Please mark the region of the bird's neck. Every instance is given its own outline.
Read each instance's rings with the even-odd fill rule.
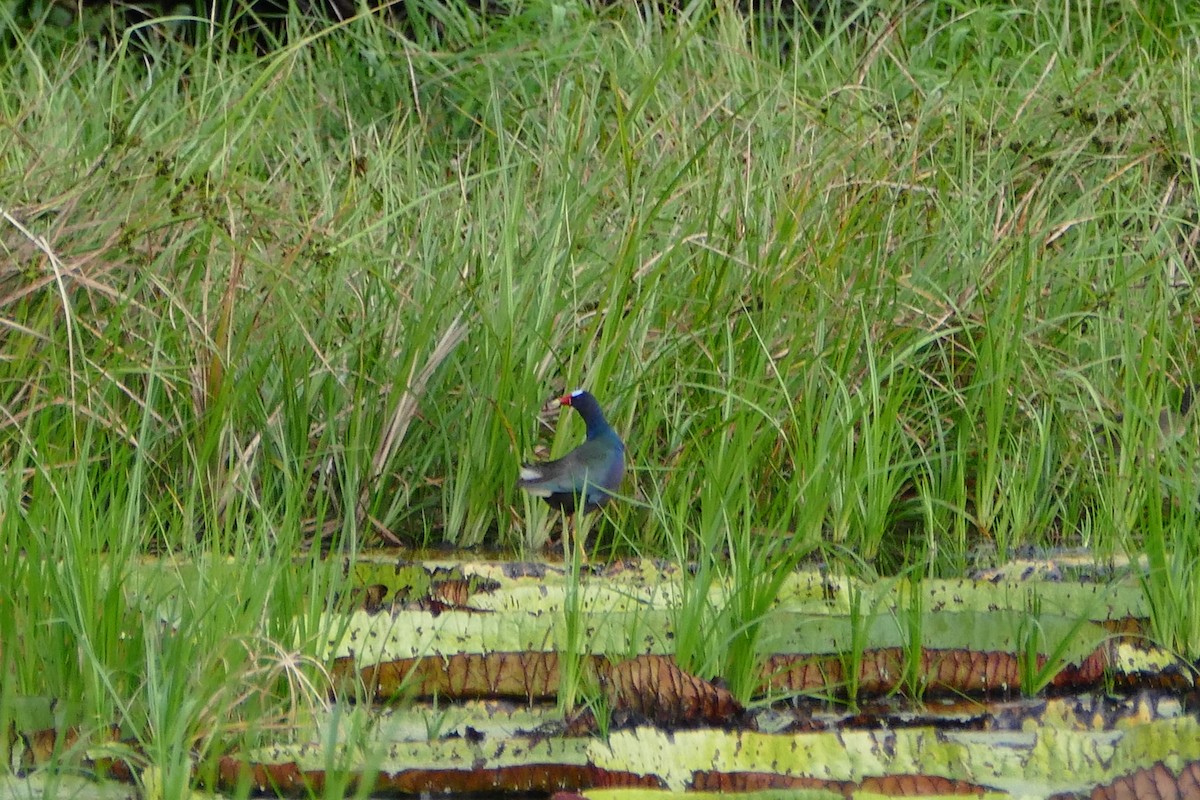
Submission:
[[[586,439],[589,440],[606,436],[612,434],[612,427],[603,419],[586,422]]]

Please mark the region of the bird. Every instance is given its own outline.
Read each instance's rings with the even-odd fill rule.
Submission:
[[[606,419],[597,399],[589,392],[579,389],[559,398],[560,405],[573,407],[586,423],[586,437],[584,442],[561,458],[544,462],[529,463],[521,465],[518,486],[533,496],[542,498],[550,507],[567,515],[573,515],[581,506],[584,513],[592,512],[609,502],[621,484],[625,465],[625,445]]]

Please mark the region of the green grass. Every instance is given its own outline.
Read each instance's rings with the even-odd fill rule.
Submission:
[[[60,697],[84,726],[122,717],[173,781],[186,759],[296,704],[321,698],[318,613],[343,580],[319,555],[384,544],[479,546],[533,554],[548,535],[547,519],[513,488],[517,465],[542,444],[560,453],[583,435],[579,421],[566,415],[549,438],[536,413],[553,392],[586,385],[630,444],[629,498],[595,527],[602,551],[698,559],[685,610],[695,627],[680,643],[700,671],[732,676],[740,694],[775,572],[816,551],[839,570],[953,576],[1033,544],[1150,555],[1145,584],[1163,643],[1197,658],[1196,434],[1159,449],[1156,412],[1200,376],[1196,370],[1197,40],[1200,16],[1185,3],[876,3],[816,25],[695,6],[682,13],[535,1],[494,17],[434,4],[404,27],[375,16],[304,34],[263,56],[218,29],[178,43],[144,29],[108,38],[1,5],[0,259],[0,584],[0,728],[15,696]],[[161,583],[143,587],[163,616],[147,623],[124,585],[126,564],[148,552],[167,554]],[[705,608],[706,583],[730,576],[746,592],[734,608]],[[1092,430],[1120,412],[1117,455]]]

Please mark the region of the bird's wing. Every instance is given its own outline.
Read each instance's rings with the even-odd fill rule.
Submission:
[[[602,478],[610,451],[602,441],[589,440],[559,459],[551,461],[521,466],[520,485],[539,497],[560,492],[581,492],[586,484],[590,488],[596,486]]]

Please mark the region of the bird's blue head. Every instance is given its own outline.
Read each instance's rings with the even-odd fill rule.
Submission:
[[[586,425],[586,438],[590,439],[611,433],[612,429],[605,417],[596,398],[590,393],[582,389],[578,389],[560,398],[560,404],[574,408],[583,419]]]

